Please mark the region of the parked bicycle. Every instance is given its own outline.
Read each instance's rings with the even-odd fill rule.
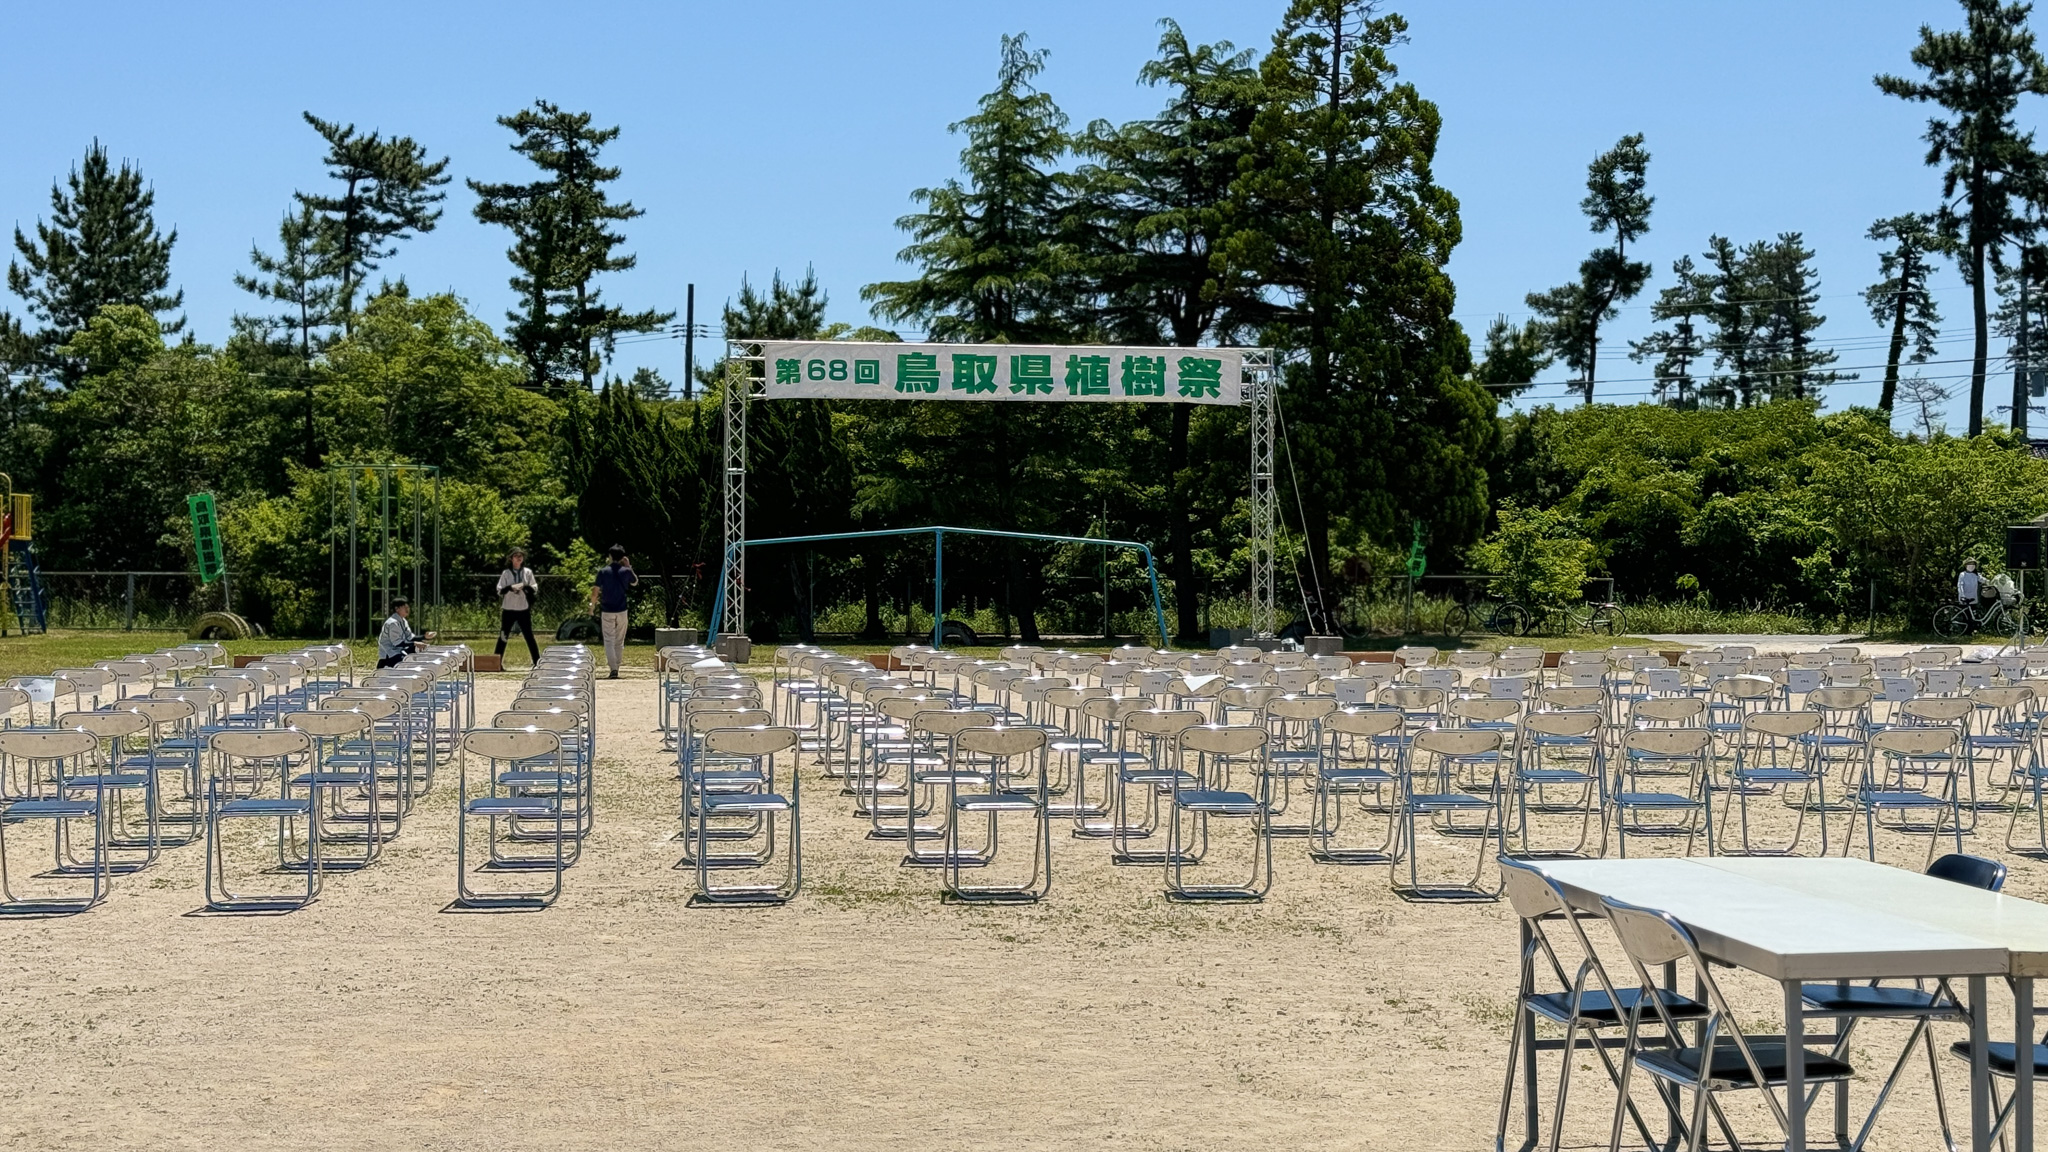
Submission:
[[[2017,599],[2010,605],[2003,598],[1975,605],[1946,601],[1934,610],[1932,617],[1933,630],[1941,637],[1952,638],[1976,635],[2013,637],[2020,635],[2022,615]],[[2039,631],[2038,627],[2030,626],[2030,630]]]
[[[1486,599],[1477,603],[1455,605],[1446,612],[1444,630],[1446,635],[1462,636],[1478,630],[1505,636],[1520,636],[1528,631],[1533,621],[1532,615],[1524,606],[1501,597],[1489,595]]]
[[[1622,607],[1614,601],[1588,603],[1580,606],[1561,605],[1547,609],[1539,616],[1544,632],[1556,624],[1559,635],[1581,632],[1613,636],[1626,635],[1627,629]]]

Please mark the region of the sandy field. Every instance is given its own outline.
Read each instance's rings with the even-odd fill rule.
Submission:
[[[1257,906],[1169,905],[1157,869],[1111,866],[1107,843],[1056,835],[1054,892],[1039,906],[987,908],[942,904],[936,874],[899,867],[900,846],[867,840],[848,800],[806,772],[805,892],[786,908],[692,908],[692,875],[677,870],[674,766],[654,733],[656,683],[646,675],[600,684],[599,825],[557,906],[540,913],[455,913],[452,772],[375,867],[332,877],[316,905],[286,916],[202,915],[200,847],[177,848],[84,916],[0,923],[0,1147],[10,1148],[831,1149],[1475,1149],[1491,1147],[1513,1003],[1516,926],[1506,905],[1408,905],[1390,893],[1385,868],[1314,865],[1299,840],[1280,840],[1273,895]],[[1933,1147],[1933,1114],[1924,1060],[1909,1071],[1872,1148]],[[1580,1056],[1565,1144],[1604,1147],[1614,1096],[1591,1055]],[[1870,1025],[1855,1050],[1866,1079],[1881,1079],[1905,1033]],[[1724,978],[1764,1024],[1774,1015],[1776,988],[1736,972]],[[2048,896],[2048,867],[2016,858],[2008,892]],[[481,713],[510,698],[514,677],[481,680]],[[1761,1110],[1731,1102],[1745,1137],[1767,1134]],[[1885,840],[1886,857],[1916,865],[1924,841]],[[1954,1108],[1965,1117],[1961,1063],[1943,1056]],[[1441,864],[1466,859],[1470,844],[1427,844]],[[1556,1053],[1543,1054],[1543,1083],[1554,1082]]]

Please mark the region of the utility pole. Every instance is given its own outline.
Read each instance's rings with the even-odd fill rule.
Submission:
[[[695,333],[694,310],[694,283],[686,286],[686,303],[684,333],[685,371],[683,382],[683,395],[685,400],[694,399],[694,341]]]
[[[2029,351],[2029,282],[2031,273],[2029,257],[2032,253],[2026,246],[2022,246],[2020,255],[2019,362],[2015,368],[2013,390],[2011,428],[2017,437],[2027,438],[2029,429],[2028,410],[2031,397],[2029,386],[2032,366]]]

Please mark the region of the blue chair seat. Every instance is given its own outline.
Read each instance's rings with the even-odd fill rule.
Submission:
[[[1595,782],[1598,778],[1594,773],[1569,769],[1520,769],[1515,772],[1515,778],[1525,782],[1539,784],[1579,784]]]
[[[1621,1006],[1618,1012],[1607,992],[1597,989],[1585,989],[1580,996],[1580,1017],[1599,1026],[1623,1024],[1627,1014],[1645,999],[1637,988],[1623,988],[1619,990]],[[1571,996],[1563,991],[1532,996],[1527,1003],[1531,1010],[1559,1024],[1567,1024],[1570,1019]],[[1657,994],[1674,1020],[1700,1019],[1708,1014],[1707,1007],[1673,990],[1658,989]],[[1645,1019],[1655,1019],[1654,1010],[1644,1012]]]
[[[95,773],[66,777],[62,782],[63,788],[122,788],[149,787],[152,783],[152,777],[146,773]]]
[[[1660,792],[1622,792],[1615,795],[1615,802],[1621,807],[1652,808],[1687,808],[1699,806],[1701,802],[1689,796]]]
[[[1813,1010],[1858,1015],[1919,1015],[1932,1011],[1939,1002],[1935,995],[1912,987],[1856,984],[1844,987],[1833,984],[1804,984],[1801,989],[1802,1000]],[[1960,1010],[1952,1006],[1944,1006],[1947,1012],[1954,1013]]]
[[[0,810],[0,817],[11,821],[32,818],[68,818],[94,816],[98,810],[98,802],[94,800],[26,799],[12,802]]]
[[[1032,812],[1037,810],[1038,802],[1034,796],[1020,793],[991,792],[958,795],[955,799],[955,810],[966,812]]]
[[[1491,809],[1493,801],[1463,793],[1436,793],[1432,794],[1414,794],[1409,799],[1409,805],[1416,811],[1427,812]]]
[[[1382,769],[1367,767],[1324,767],[1320,773],[1321,778],[1335,785],[1390,785],[1396,780],[1393,774]]]
[[[1921,792],[1871,790],[1858,792],[1858,802],[1874,808],[1948,808],[1948,802]]]
[[[478,816],[524,818],[549,818],[557,815],[557,807],[552,800],[524,797],[481,797],[465,801],[464,808],[467,813]]]
[[[1815,774],[1794,769],[1774,768],[1739,769],[1731,773],[1732,779],[1743,783],[1772,784],[1805,782],[1815,778]]]
[[[306,815],[310,810],[310,802],[303,799],[246,798],[227,801],[219,806],[218,814],[222,816],[249,816],[253,817]]]
[[[772,793],[741,793],[737,794],[705,796],[700,804],[707,815],[725,813],[781,812],[791,809],[791,803],[786,797]]]
[[[1261,809],[1257,799],[1244,792],[1204,789],[1178,792],[1175,803],[1182,810],[1215,814],[1246,816],[1254,815]]]
[[[1994,1042],[1987,1045],[1986,1055],[1989,1067],[1994,1073],[2012,1077],[2017,1071],[2017,1046],[2011,1043]],[[2035,1076],[2048,1076],[2048,1045],[2031,1045]],[[1970,1054],[1970,1047],[1967,1041],[1958,1041],[1952,1045],[1951,1052],[1966,1060]]]

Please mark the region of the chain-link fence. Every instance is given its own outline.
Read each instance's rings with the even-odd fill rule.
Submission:
[[[439,628],[451,637],[495,636],[499,627],[502,596],[496,591],[500,573],[468,573],[444,580],[444,607]],[[532,595],[533,622],[536,633],[552,634],[565,619],[594,615],[587,595],[591,580],[586,576],[535,574],[539,589]],[[630,623],[634,629],[666,626],[666,601],[661,577],[641,573],[632,597]],[[693,611],[686,603],[681,613],[681,625],[702,627],[702,611]]]

